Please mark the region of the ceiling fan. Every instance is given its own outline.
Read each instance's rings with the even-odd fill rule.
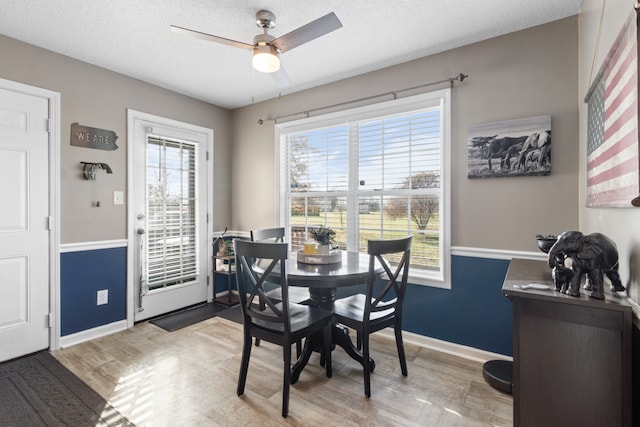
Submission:
[[[272,74],[279,83],[288,83],[288,79],[281,68],[279,55],[303,44],[325,35],[342,27],[342,24],[336,15],[332,12],[290,32],[277,38],[270,35],[268,31],[275,27],[275,16],[271,11],[261,10],[256,13],[256,25],[263,29],[263,33],[255,36],[252,44],[241,42],[178,26],[171,25],[172,32],[191,36],[231,46],[253,51],[253,66],[258,71]]]

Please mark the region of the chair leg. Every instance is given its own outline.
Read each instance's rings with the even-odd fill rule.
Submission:
[[[296,359],[299,358],[302,350],[301,340],[299,340],[295,342],[296,348]]]
[[[323,330],[324,334],[324,345],[323,354],[321,358],[325,365],[327,378],[332,378],[331,350],[332,342],[331,343],[332,333],[332,326],[330,322]]]
[[[357,350],[361,350],[362,348],[362,336],[360,331],[356,331],[356,346]]]
[[[259,309],[262,311],[264,311],[266,307],[266,305],[262,299],[260,299],[259,305]],[[256,337],[255,340],[255,345],[257,348],[260,344],[260,338]]]
[[[291,343],[283,346],[284,355],[284,375],[283,380],[282,413],[282,417],[286,418],[288,416],[289,400],[290,387],[291,377]]]
[[[239,396],[243,394],[244,392],[248,369],[252,344],[252,338],[248,330],[244,330],[244,340],[241,361],[239,376],[237,387],[237,395]]]
[[[371,371],[369,351],[369,333],[362,333],[362,348],[363,358],[364,388],[365,396],[370,399],[371,393],[370,377]]]
[[[408,374],[405,353],[403,344],[402,333],[400,325],[396,324],[395,329],[394,327],[397,348],[401,369],[402,375],[406,377]]]

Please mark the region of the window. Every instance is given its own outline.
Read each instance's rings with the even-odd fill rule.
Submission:
[[[336,230],[336,244],[343,249],[365,251],[368,239],[401,237],[410,234],[414,236],[411,261],[411,282],[449,288],[449,181],[450,89],[278,125],[280,180],[280,220],[288,231],[293,250],[299,250],[313,228],[325,225]]]
[[[153,290],[181,284],[195,280],[198,270],[199,257],[198,252],[196,215],[198,211],[196,194],[197,190],[196,168],[198,151],[198,147],[195,143],[149,136],[147,140],[147,243],[147,273],[149,289]]]

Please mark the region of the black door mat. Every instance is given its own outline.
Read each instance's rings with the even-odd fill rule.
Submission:
[[[0,364],[0,426],[133,426],[133,424],[118,412],[97,393],[62,365],[46,350]]]
[[[169,332],[172,332],[197,323],[214,317],[220,313],[229,309],[228,307],[214,303],[207,303],[195,307],[191,307],[180,311],[149,320],[149,322]]]
[[[241,306],[235,306],[221,312],[216,315],[218,316],[234,322],[241,324],[243,324],[243,320],[242,313],[240,307]]]

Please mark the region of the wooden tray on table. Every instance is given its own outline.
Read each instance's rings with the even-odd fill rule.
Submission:
[[[332,249],[329,254],[306,254],[302,251],[297,252],[297,258],[298,262],[308,264],[329,264],[341,262],[342,258],[342,252],[338,249]]]

